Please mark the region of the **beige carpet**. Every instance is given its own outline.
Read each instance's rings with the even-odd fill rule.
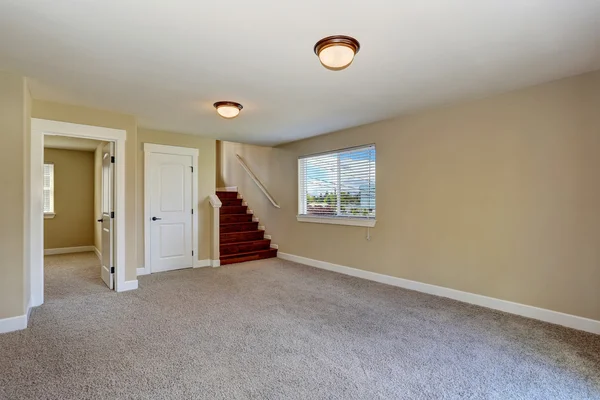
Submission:
[[[33,311],[28,330],[0,335],[0,399],[545,399],[600,399],[600,337],[448,300],[354,278],[275,259],[211,269],[186,270],[140,277],[140,290],[117,294],[106,289],[100,280],[98,262],[93,253],[46,257],[46,303]]]

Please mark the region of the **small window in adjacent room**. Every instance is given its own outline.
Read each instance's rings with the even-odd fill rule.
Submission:
[[[43,200],[44,214],[45,218],[52,218],[55,216],[54,209],[54,164],[50,163],[45,163],[43,173]]]
[[[367,145],[320,154],[300,157],[298,161],[299,201],[298,221],[363,226],[371,227],[375,225],[376,207],[376,189],[375,185],[376,157],[375,145]]]

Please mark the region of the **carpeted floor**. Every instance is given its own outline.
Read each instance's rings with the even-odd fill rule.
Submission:
[[[600,337],[452,301],[274,259],[216,268],[177,271],[140,277],[138,291],[115,293],[105,288],[99,277],[99,263],[93,253],[46,257],[46,303],[33,311],[28,330],[0,335],[0,399],[432,399],[600,399]]]

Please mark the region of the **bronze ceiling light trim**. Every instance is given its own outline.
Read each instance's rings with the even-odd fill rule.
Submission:
[[[330,70],[337,71],[343,70],[353,63],[355,55],[360,51],[360,45],[358,41],[352,37],[341,35],[337,35],[324,38],[320,40],[315,44],[314,49],[315,54],[318,56],[321,63],[324,67]]]
[[[226,119],[232,119],[238,116],[243,107],[240,103],[235,102],[231,101],[219,101],[214,103],[214,107],[216,108],[218,114],[222,117]]]

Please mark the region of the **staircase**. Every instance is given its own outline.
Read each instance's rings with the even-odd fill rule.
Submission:
[[[248,207],[243,204],[243,199],[239,196],[237,192],[221,191],[215,192],[223,204],[220,209],[220,264],[224,265],[262,259],[277,257],[277,248],[271,248],[271,240],[264,237],[264,230],[259,230],[258,225],[258,221],[254,221],[254,215],[248,212]]]

